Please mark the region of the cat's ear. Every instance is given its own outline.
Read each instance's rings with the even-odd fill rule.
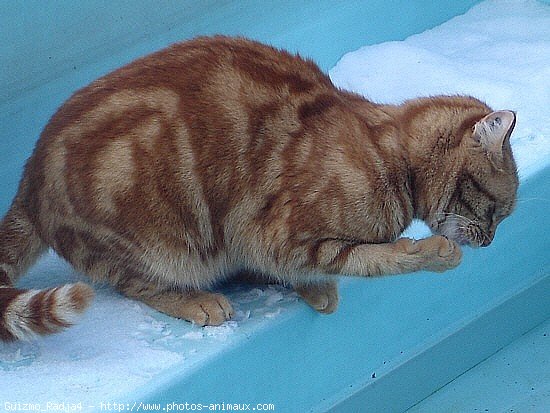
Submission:
[[[497,111],[489,114],[476,123],[473,129],[473,139],[480,144],[487,153],[490,159],[498,165],[502,162],[504,154],[503,155],[504,146],[509,140],[511,134],[514,128],[516,121],[515,113],[511,111]]]

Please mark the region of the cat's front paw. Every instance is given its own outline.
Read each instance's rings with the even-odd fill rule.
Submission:
[[[414,254],[419,254],[421,258],[421,269],[431,271],[440,272],[457,267],[460,263],[462,258],[462,252],[460,246],[454,241],[442,236],[436,235],[420,240],[414,243],[414,247],[418,250]]]
[[[395,243],[395,248],[396,248],[398,252],[403,253],[410,254],[410,255],[418,253],[420,251],[419,244],[416,240],[409,238],[399,238]]]

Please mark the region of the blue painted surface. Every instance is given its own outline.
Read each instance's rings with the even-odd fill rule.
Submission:
[[[274,403],[280,411],[403,411],[550,316],[548,214],[550,170],[546,170],[521,187],[522,202],[514,215],[503,223],[491,248],[466,252],[463,266],[442,275],[425,274],[370,280],[343,280],[342,285],[342,305],[337,313],[328,317],[318,315],[302,304],[297,304],[280,317],[248,330],[192,371],[179,365],[130,396],[127,400],[174,401],[230,401],[246,403]],[[3,2],[0,19],[1,59],[8,69],[0,75],[0,213],[5,211],[14,195],[24,161],[31,152],[36,138],[56,107],[78,87],[134,58],[184,38],[216,32],[245,35],[308,55],[328,70],[341,55],[362,45],[403,38],[438,24],[467,9],[477,1],[328,1],[205,1],[163,2],[162,10],[151,9],[151,1],[114,2],[98,1],[81,2],[28,0],[24,2]]]
[[[221,33],[248,36],[313,57],[325,69],[332,67],[343,52],[353,50],[363,45],[400,39],[442,22],[459,13],[466,11],[477,0],[441,1],[436,8],[427,0],[405,1],[401,0],[367,1],[356,0],[335,2],[328,0],[307,1],[285,0],[270,1],[252,0],[165,0],[160,3],[143,0],[120,1],[96,0],[77,3],[70,0],[28,0],[17,2],[2,0],[0,4],[2,9],[0,31],[3,67],[0,73],[0,102],[18,97],[20,93],[99,61],[105,61],[97,73],[113,68],[142,54],[153,51],[172,42],[198,35]]]
[[[406,413],[428,413],[440,411],[449,412],[492,412],[547,413],[550,409],[550,320],[548,320],[452,382],[416,406]]]

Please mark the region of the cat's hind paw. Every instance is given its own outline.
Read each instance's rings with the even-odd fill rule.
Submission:
[[[329,282],[325,283],[301,285],[295,286],[295,291],[314,309],[320,313],[327,314],[333,313],[337,308],[339,299],[338,292],[338,288],[336,282]]]

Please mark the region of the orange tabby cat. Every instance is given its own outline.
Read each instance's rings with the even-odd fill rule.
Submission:
[[[471,97],[443,96],[409,101],[400,106],[379,105],[338,88],[310,61],[243,38],[212,37],[181,43],[136,61],[96,81],[76,93],[52,116],[28,162],[17,194],[0,228],[0,338],[7,340],[54,332],[71,324],[92,298],[92,288],[82,283],[43,290],[19,290],[12,285],[48,246],[93,280],[106,280],[127,296],[138,299],[163,312],[202,325],[217,325],[232,317],[232,306],[223,295],[209,292],[210,287],[242,270],[292,286],[313,308],[325,314],[335,311],[338,301],[336,275],[371,276],[427,270],[440,272],[458,265],[462,256],[458,242],[483,247],[490,243],[501,220],[513,211],[518,180],[509,140],[515,121],[513,111],[493,112],[487,105]],[[420,241],[398,238],[414,217],[424,220],[436,235]]]

